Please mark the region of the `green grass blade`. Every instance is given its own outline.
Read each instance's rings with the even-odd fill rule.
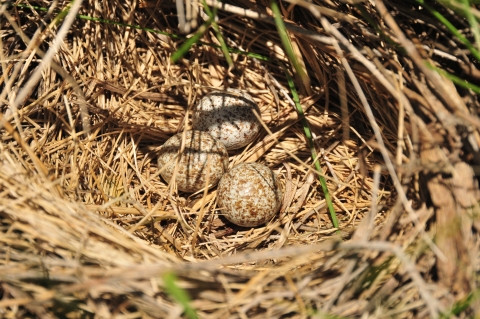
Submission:
[[[174,273],[170,272],[166,272],[162,277],[165,287],[166,291],[170,297],[182,306],[185,314],[187,318],[192,319],[198,319],[196,312],[190,304],[190,298],[187,292],[183,289],[177,285],[177,278]]]
[[[477,302],[480,298],[480,289],[476,289],[469,293],[467,296],[453,304],[450,311],[442,314],[440,318],[445,318],[445,319],[460,315],[466,311],[473,303]]]
[[[460,1],[463,5],[463,9],[465,16],[467,19],[471,27],[471,29],[475,39],[476,49],[480,49],[480,32],[477,20],[476,19],[471,10],[470,5],[470,1],[468,0],[460,0]]]
[[[415,0],[429,10],[432,15],[438,20],[456,37],[465,45],[478,62],[480,59],[480,53],[466,37],[462,35],[460,31],[451,23],[439,12],[431,7],[427,4],[426,4],[424,0]]]
[[[205,1],[206,0],[202,0],[202,3],[207,14],[212,21],[212,25],[216,33],[217,38],[220,43],[221,49],[228,64],[231,69],[233,66],[233,61],[229,53],[229,51],[225,41],[220,31],[220,29],[218,25],[215,20],[217,9],[217,7],[214,7],[214,11],[212,12],[210,8]]]
[[[475,92],[475,93],[480,94],[480,86],[478,86],[467,81],[466,80],[449,73],[446,71],[442,69],[435,66],[428,62],[426,62],[427,67],[428,67],[433,70],[434,70],[443,76],[449,79],[456,84],[465,88],[470,89]]]
[[[294,82],[287,69],[283,67],[286,75],[298,115],[301,120],[305,135],[309,143],[312,158],[314,162],[315,168],[318,172],[319,181],[320,181],[327,205],[332,221],[334,227],[337,228],[337,233],[339,233],[339,226],[338,219],[335,212],[331,198],[319,161],[318,162],[315,146],[309,124],[304,114],[297,91],[296,90]],[[287,55],[296,71],[301,77],[307,76],[298,62],[293,50],[289,37],[287,33],[283,19],[282,19],[278,5],[275,0],[271,2],[271,7],[274,14],[274,17],[278,32]]]
[[[306,137],[308,141],[312,159],[314,162],[315,168],[319,174],[318,175],[319,180],[324,194],[327,205],[332,221],[334,227],[337,228],[337,235],[339,232],[339,226],[338,219],[335,212],[332,201],[326,182],[325,178],[318,159],[312,134],[309,125],[302,108],[299,97],[296,90],[294,82],[287,69],[284,66],[284,69],[292,96],[295,103],[296,109],[302,124],[304,131]]]
[[[70,4],[67,5],[66,8],[59,12],[55,18],[53,20],[53,24],[57,25],[61,23],[67,15],[71,8],[73,4],[73,1],[71,1]]]
[[[193,45],[199,42],[199,40],[208,29],[208,28],[211,24],[213,21],[212,17],[210,19],[206,21],[203,25],[201,25],[195,34],[195,35],[185,41],[177,51],[172,54],[171,59],[174,62],[176,62],[186,54],[191,47]]]
[[[294,53],[292,45],[290,41],[290,38],[287,33],[283,19],[282,19],[278,5],[275,0],[272,0],[271,7],[274,14],[274,18],[280,38],[285,49],[286,53],[290,60],[295,70],[300,77],[304,78],[306,75],[303,68],[300,65]]]

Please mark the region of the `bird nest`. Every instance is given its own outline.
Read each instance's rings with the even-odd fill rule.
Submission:
[[[478,64],[430,11],[409,2],[381,1],[355,2],[325,1],[286,1],[278,3],[286,29],[277,28],[270,3],[242,1],[219,5],[207,0],[208,8],[198,1],[76,1],[22,1],[0,4],[0,105],[1,109],[0,174],[0,313],[2,317],[81,318],[224,318],[391,317],[406,318],[444,315],[466,317],[478,312],[478,190],[474,174],[480,163],[478,101],[475,91],[460,85],[436,70],[460,74],[468,83],[478,80]],[[174,134],[190,129],[193,108],[208,92],[230,88],[248,92],[259,106],[264,129],[251,145],[229,152],[229,166],[254,161],[269,166],[281,180],[284,195],[279,214],[264,226],[244,228],[227,222],[216,203],[216,188],[186,195],[161,178],[157,162],[158,148]],[[459,15],[434,3],[433,7],[460,27],[468,25]],[[174,63],[171,58],[192,38],[195,43]],[[282,33],[291,41],[291,55],[285,48]],[[330,211],[331,205],[338,220],[338,228]]]

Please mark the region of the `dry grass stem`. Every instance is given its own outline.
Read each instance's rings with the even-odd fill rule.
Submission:
[[[372,318],[472,317],[480,311],[478,295],[480,193],[476,174],[480,165],[479,96],[426,66],[426,62],[474,84],[478,77],[478,61],[424,7],[387,0],[357,2],[288,0],[278,2],[301,72],[295,71],[279,36],[269,3],[240,0],[230,4],[205,0],[217,13],[216,23],[230,50],[233,66],[228,66],[214,28],[200,24],[209,19],[201,1],[49,1],[39,0],[0,4],[0,295],[0,318],[188,318],[179,294],[188,294],[188,304],[200,318],[321,318],[325,317]],[[229,152],[229,168],[244,162],[260,162],[270,167],[280,179],[284,195],[279,214],[265,225],[246,229],[228,222],[216,205],[217,190],[206,181],[204,189],[190,195],[177,190],[175,179],[163,180],[157,161],[159,149],[172,135],[183,132],[182,145],[174,161],[179,166],[195,105],[209,92],[229,88],[246,90],[259,106],[262,131],[249,146]],[[298,115],[285,71],[293,77],[318,156],[312,160],[308,140]],[[467,19],[435,2],[434,7],[452,21],[467,38],[474,42]],[[325,178],[339,223],[337,236],[317,174]],[[200,39],[174,64],[170,57],[200,30]],[[168,276],[173,273],[176,277],[172,285]],[[210,174],[210,155],[205,172]],[[321,173],[312,168],[320,162]]]

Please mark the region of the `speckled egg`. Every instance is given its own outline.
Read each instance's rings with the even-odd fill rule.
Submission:
[[[185,192],[195,192],[205,187],[207,179],[207,171],[209,171],[209,182],[212,186],[216,185],[228,168],[228,154],[224,145],[207,133],[202,131],[187,131],[186,135],[184,152],[180,156],[178,164],[178,170],[176,174],[175,181],[179,190]],[[180,150],[182,139],[182,133],[178,133],[166,141],[159,151],[158,162],[159,169],[164,168],[161,175],[166,182],[169,183],[174,173],[176,161],[176,156]],[[207,162],[210,161],[209,169],[207,169]]]
[[[259,116],[260,111],[257,105],[249,94],[236,89],[227,89],[227,91],[218,91],[212,92],[202,98],[194,110],[193,119],[193,128],[197,130],[206,131],[225,145],[228,150],[234,150],[245,146],[254,140],[258,135],[260,131],[261,125],[257,118],[251,110],[255,110]]]
[[[217,193],[217,204],[225,217],[234,224],[245,227],[251,227],[260,225],[267,222],[279,211],[283,197],[280,185],[278,180],[274,173],[266,166],[258,163],[244,163],[238,165],[233,168],[223,176],[219,183]]]

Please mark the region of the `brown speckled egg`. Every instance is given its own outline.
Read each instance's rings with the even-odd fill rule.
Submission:
[[[235,89],[227,89],[227,91],[218,91],[212,92],[202,98],[194,110],[193,119],[193,128],[196,130],[206,131],[225,145],[228,150],[234,150],[245,146],[254,140],[258,135],[262,126],[252,111],[255,110],[260,116],[260,110],[250,95],[239,90]]]
[[[210,153],[209,182],[212,186],[216,185],[228,168],[228,154],[223,144],[218,141],[206,132],[198,131],[186,131],[185,148],[178,163],[178,169],[175,180],[179,190],[185,192],[195,192],[205,187],[207,176],[207,162]],[[159,151],[158,162],[159,169],[165,167],[161,174],[164,180],[169,183],[173,175],[177,159],[175,157],[178,153],[180,149],[182,140],[182,133],[178,133],[166,141]]]
[[[258,163],[244,163],[236,166],[224,175],[220,181],[217,192],[217,204],[226,218],[234,224],[245,227],[251,227],[260,225],[267,222],[279,211],[283,197],[280,185],[278,180],[274,173],[266,166]]]

